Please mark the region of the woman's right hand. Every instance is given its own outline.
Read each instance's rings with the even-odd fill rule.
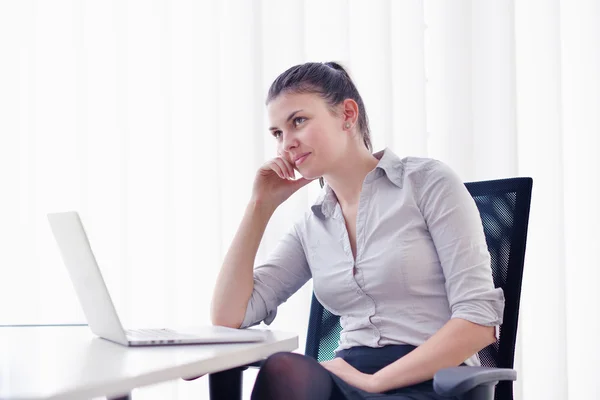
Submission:
[[[288,161],[281,157],[276,157],[263,164],[257,171],[253,187],[253,198],[257,201],[268,204],[274,209],[287,200],[291,195],[311,181],[302,177],[295,179],[295,172],[293,167]]]

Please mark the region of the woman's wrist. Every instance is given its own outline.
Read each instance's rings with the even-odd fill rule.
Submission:
[[[249,202],[248,206],[252,211],[259,212],[262,214],[266,213],[270,215],[274,213],[278,205],[274,204],[270,201],[266,199],[256,196],[252,196]]]

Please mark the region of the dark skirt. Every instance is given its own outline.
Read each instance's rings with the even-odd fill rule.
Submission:
[[[416,348],[414,346],[406,345],[391,345],[378,348],[374,348],[363,346],[353,347],[349,349],[339,351],[337,355],[343,359],[356,369],[361,372],[368,374],[373,374],[407,354]],[[413,400],[446,400],[451,399],[460,400],[456,397],[450,398],[441,396],[435,393],[433,386],[433,380],[429,380],[412,386],[396,389],[383,393],[370,393],[350,385],[334,374],[330,372],[332,378],[342,395],[341,399],[357,400],[368,399]],[[340,397],[338,393],[336,397]]]

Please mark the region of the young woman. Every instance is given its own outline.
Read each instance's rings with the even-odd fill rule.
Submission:
[[[270,356],[259,372],[252,395],[252,399],[438,399],[432,388],[432,376],[440,369],[461,364],[478,365],[477,351],[496,341],[497,328],[502,322],[504,299],[502,290],[494,288],[488,251],[478,211],[472,198],[457,175],[443,163],[432,159],[409,157],[401,159],[388,149],[372,154],[367,115],[362,99],[348,74],[338,63],[304,63],[288,69],[273,82],[267,97],[270,131],[277,146],[278,157],[264,164],[257,172],[250,202],[219,274],[212,302],[213,324],[241,328],[273,321],[279,306],[312,277],[316,296],[326,309],[341,317],[342,331],[335,359],[322,363],[301,354],[281,353]],[[265,263],[254,269],[255,256],[266,226],[275,209],[297,190],[318,177],[324,187],[321,196],[280,241]],[[303,177],[295,179],[295,170]]]

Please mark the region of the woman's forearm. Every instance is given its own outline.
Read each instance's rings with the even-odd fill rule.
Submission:
[[[267,225],[275,209],[271,206],[252,199],[248,205],[241,223],[226,255],[222,266],[218,275],[212,299],[211,312],[212,323],[216,325],[239,328],[245,315],[247,305],[254,287],[253,269],[257,251]]]
[[[432,379],[434,375],[438,370],[459,365],[471,356],[495,341],[495,328],[479,325],[460,318],[456,318],[449,321],[436,333],[425,342],[410,353],[372,375],[373,385],[377,392],[384,392],[389,390],[408,386]]]

